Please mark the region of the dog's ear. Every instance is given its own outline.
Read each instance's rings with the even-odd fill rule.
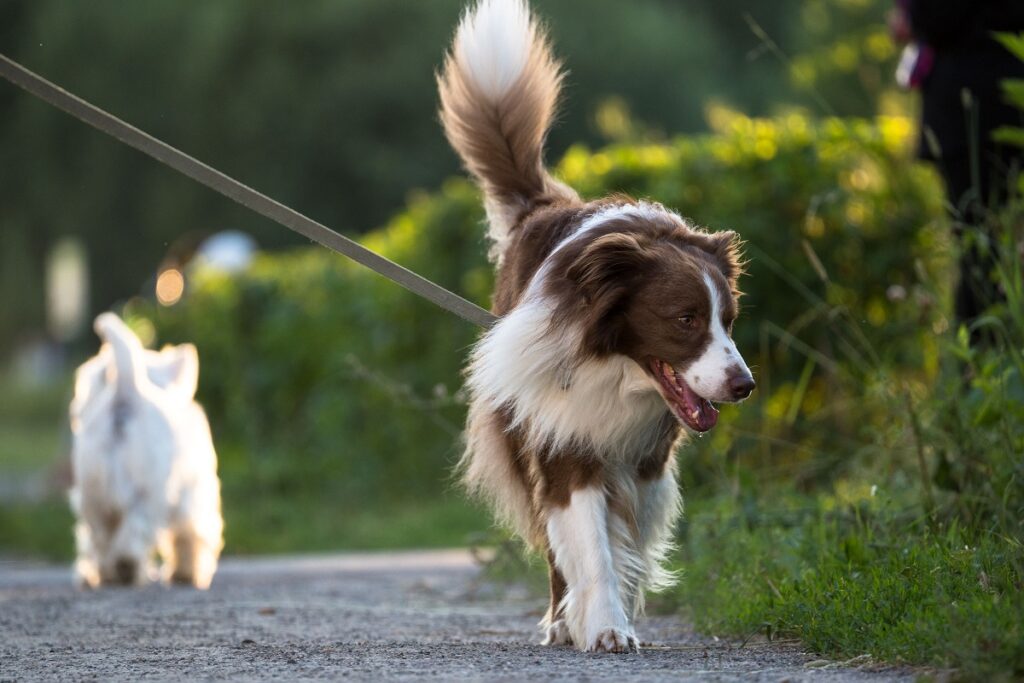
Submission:
[[[742,255],[742,247],[743,243],[738,233],[729,230],[712,233],[707,233],[699,231],[694,231],[684,239],[687,244],[695,245],[710,256],[726,278],[735,296],[739,296],[738,281],[744,272],[745,262]]]
[[[743,243],[738,233],[728,230],[715,233],[712,236],[714,247],[713,253],[734,294],[739,295],[738,282],[745,269],[745,262],[742,255],[742,249]]]
[[[630,293],[634,290],[636,282],[645,269],[652,265],[654,258],[651,248],[635,235],[624,233],[611,233],[595,240],[584,248],[566,270],[566,278],[571,282],[582,299],[585,335],[584,344],[587,350],[599,355],[613,353],[625,328],[624,307]]]
[[[163,385],[165,389],[178,395],[187,400],[192,400],[197,390],[199,367],[199,362],[197,349],[193,344],[185,343],[166,349],[162,353],[169,355],[168,361],[160,370],[163,375],[163,382],[157,382]]]
[[[652,255],[649,250],[636,236],[625,233],[611,233],[595,240],[584,248],[567,269],[566,277],[575,284],[579,292],[589,304],[600,303],[618,290],[626,288],[627,282],[635,279],[652,260]]]

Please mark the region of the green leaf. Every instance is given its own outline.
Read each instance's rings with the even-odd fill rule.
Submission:
[[[1004,126],[993,131],[992,136],[995,141],[1001,143],[1024,147],[1024,129]]]
[[[1006,79],[1001,83],[1004,94],[1004,99],[1011,104],[1021,109],[1024,109],[1024,80],[1018,79]]]
[[[1011,33],[995,33],[993,37],[1020,59],[1024,61],[1024,33],[1017,34]]]

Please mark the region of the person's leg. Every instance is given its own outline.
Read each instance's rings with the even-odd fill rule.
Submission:
[[[1010,185],[1021,165],[1021,152],[988,146],[979,153],[976,171],[972,169],[972,161],[969,157],[946,158],[939,163],[952,213],[953,229],[960,249],[959,266],[959,278],[954,295],[954,307],[956,323],[970,325],[980,317],[988,307],[1003,298],[991,275],[996,263],[997,236],[992,231],[992,217],[1005,203],[1010,195]],[[984,342],[984,335],[976,331],[972,333],[972,343]]]

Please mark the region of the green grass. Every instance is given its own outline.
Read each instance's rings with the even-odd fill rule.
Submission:
[[[5,375],[0,375],[0,478],[8,484],[21,481],[27,477],[49,478],[54,468],[67,453],[68,440],[67,423],[67,396],[64,385],[47,388],[28,387]],[[63,561],[71,558],[73,542],[71,528],[72,522],[67,503],[56,491],[48,500],[39,501],[23,500],[20,492],[5,487],[0,490],[8,499],[0,499],[0,555],[24,556]]]
[[[11,377],[0,375],[0,476],[7,472],[23,472],[44,469],[53,465],[66,451],[69,431],[67,424],[67,397],[63,386],[42,389],[23,386]]]
[[[58,459],[66,443],[65,437],[58,425],[17,423],[8,421],[0,421],[0,471],[16,473],[42,469],[55,463]]]
[[[449,495],[434,500],[411,502],[401,505],[349,505],[309,499],[302,501],[252,501],[248,504],[229,500],[225,506],[225,554],[261,554],[465,546],[481,536],[490,526],[488,518],[455,496]],[[0,556],[13,556],[64,562],[73,558],[72,517],[66,502],[59,498],[41,502],[0,505]]]
[[[296,454],[280,453],[248,454],[236,446],[219,444],[225,523],[226,554],[280,553],[454,546],[465,545],[490,526],[488,517],[443,483],[429,486],[442,492],[431,496],[415,489],[405,496],[345,481],[343,477],[322,466],[316,468]],[[37,473],[45,476],[67,451],[66,398],[64,389],[38,390],[3,381],[0,393],[0,477],[17,477]],[[63,562],[73,558],[72,519],[66,499],[56,490],[43,500],[0,499],[0,555],[27,557]],[[448,475],[439,471],[439,481]]]
[[[936,529],[877,496],[850,503],[838,503],[833,496],[774,498],[767,508],[760,502],[716,499],[692,502],[683,528],[680,557],[683,580],[664,600],[689,614],[703,632],[741,637],[759,631],[800,637],[811,650],[841,658],[869,653],[877,660],[958,669],[961,677],[976,680],[1012,680],[1024,675],[1024,594],[1022,590],[1024,551],[1017,543],[995,535],[972,535],[954,524]]]
[[[446,483],[447,472],[437,472],[437,480],[419,488],[407,485],[408,495],[347,480],[324,463],[304,461],[301,453],[250,453],[232,444],[218,444],[225,522],[226,554],[250,554],[463,546],[490,528],[489,518]],[[67,396],[63,386],[48,390],[31,389],[3,380],[0,392],[0,478],[48,473],[67,452],[66,409]],[[73,557],[72,519],[66,499],[56,490],[43,500],[0,499],[0,556],[18,556],[65,562]],[[423,487],[440,493],[424,493]]]
[[[345,472],[308,454],[273,451],[253,453],[229,443],[218,445],[225,526],[226,552],[247,554],[413,547],[436,547],[465,545],[470,537],[489,528],[490,520],[447,483],[448,471],[436,472],[434,481],[412,482],[397,480],[368,482],[360,478],[346,476]]]
[[[454,494],[447,494],[434,499],[396,503],[367,502],[352,504],[341,501],[301,500],[253,500],[249,505],[236,500],[225,505],[226,537],[226,552],[245,554],[378,549],[447,547],[464,546],[490,526],[489,518]]]
[[[7,556],[55,561],[69,561],[73,556],[72,516],[66,501],[55,498],[44,502],[0,504],[0,558]]]

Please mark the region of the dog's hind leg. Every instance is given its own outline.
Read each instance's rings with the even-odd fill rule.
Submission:
[[[567,583],[562,573],[556,565],[553,552],[549,549],[547,554],[550,588],[550,601],[549,608],[541,624],[546,633],[542,645],[571,645],[573,641],[570,635],[564,612],[565,608],[564,601],[567,591]]]
[[[639,647],[621,596],[619,578],[616,573],[609,532],[609,515],[607,495],[603,487],[592,485],[572,491],[567,506],[552,505],[547,511],[547,531],[556,566],[567,581],[567,592],[562,602],[570,636],[578,648],[588,651],[611,652],[633,652]]]
[[[80,520],[75,524],[74,531],[76,542],[76,557],[73,569],[75,583],[79,588],[92,589],[99,587],[101,581],[98,552],[93,537],[92,531],[86,521]]]
[[[223,545],[223,522],[220,510],[219,484],[214,476],[201,480],[196,487],[185,492],[180,503],[178,518],[173,527],[170,554],[164,558],[167,564],[165,575],[174,583],[189,584],[201,589],[209,588],[216,571],[219,555]]]
[[[170,578],[173,583],[189,584],[201,589],[209,588],[216,570],[219,552],[219,543],[211,541],[196,531],[192,524],[175,530],[173,544],[173,563]]]

